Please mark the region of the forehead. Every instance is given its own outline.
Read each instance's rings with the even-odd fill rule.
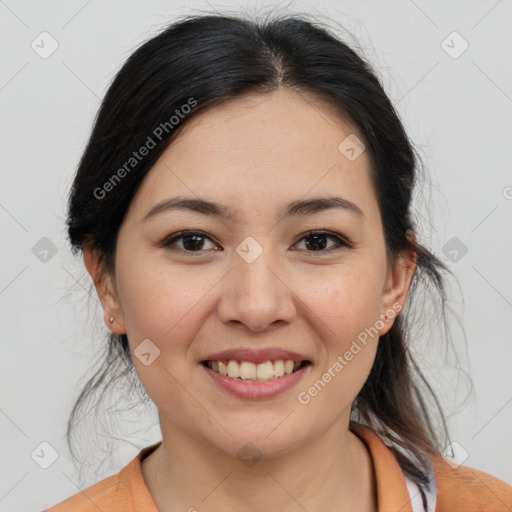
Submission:
[[[209,152],[216,146],[234,151],[251,148],[264,150],[273,154],[286,147],[324,149],[328,151],[337,150],[340,134],[345,133],[354,133],[355,129],[348,120],[335,113],[332,105],[312,94],[285,89],[280,89],[268,94],[250,94],[224,102],[209,108],[199,114],[186,124],[173,144],[177,149],[180,144],[197,144],[198,148],[206,144]]]
[[[227,101],[198,114],[186,124],[146,176],[133,202],[138,216],[143,217],[154,204],[171,196],[207,197],[217,202],[224,202],[238,218],[243,218],[247,211],[254,212],[261,208],[280,210],[282,205],[302,197],[336,193],[366,209],[375,207],[375,198],[370,178],[369,160],[363,150],[356,158],[344,152],[355,136],[360,140],[355,129],[326,103],[312,95],[281,90],[269,94],[254,94]],[[359,153],[362,148],[356,145],[355,150]]]

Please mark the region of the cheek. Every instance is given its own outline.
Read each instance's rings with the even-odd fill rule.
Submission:
[[[374,323],[380,313],[382,281],[383,283],[382,269],[377,266],[372,266],[372,262],[368,261],[359,263],[341,266],[334,268],[325,274],[321,280],[316,277],[304,281],[302,291],[297,291],[310,308],[330,326],[335,333],[341,330],[347,335],[354,334],[353,329],[360,329],[365,327],[369,322]]]
[[[178,407],[187,407],[187,395],[183,391],[183,385],[194,378],[197,362],[194,341],[200,337],[200,332],[211,313],[215,302],[211,302],[212,292],[222,279],[226,271],[212,272],[200,272],[196,269],[165,265],[138,265],[134,258],[119,274],[118,285],[125,321],[126,329],[135,370],[144,388],[155,404],[163,410]],[[158,356],[146,367],[144,359],[138,359],[137,354],[142,353],[143,343],[149,344],[146,340],[151,340],[149,346]]]
[[[375,325],[379,318],[381,282],[378,267],[371,269],[370,264],[337,269],[322,286],[311,288],[313,280],[304,289],[302,296],[307,298],[307,306],[314,314],[310,317],[316,335],[321,356],[317,376],[299,390],[301,393],[298,397],[300,404],[308,404],[308,410],[314,416],[335,417],[342,411],[349,407],[359,392],[371,371],[379,341],[379,337]]]
[[[304,283],[304,288],[301,292],[307,306],[313,313],[311,319],[316,336],[320,336],[319,349],[322,354],[320,365],[326,380],[334,382],[324,396],[325,400],[333,392],[333,399],[337,400],[334,395],[342,390],[342,396],[348,400],[353,399],[366,379],[373,363],[379,339],[376,323],[379,319],[381,300],[382,277],[383,268],[370,258],[361,258],[357,263],[337,267],[325,280],[311,279]]]
[[[121,300],[125,322],[134,368],[142,385],[153,402],[162,410],[182,409],[190,406],[187,401],[187,394],[183,392],[183,383],[188,381],[191,369],[187,362],[187,357],[190,340],[194,339],[200,319],[196,316],[200,313],[200,300],[207,292],[206,285],[201,278],[197,284],[190,275],[167,267],[164,273],[160,267],[138,265],[135,257],[119,272],[118,289]],[[151,354],[145,360],[141,355],[145,353]]]
[[[180,267],[169,265],[152,265],[148,257],[138,258],[136,256],[127,261],[120,260],[120,267],[118,281],[118,289],[128,334],[132,339],[151,337],[162,339],[172,335],[179,327],[180,333],[186,324],[188,315],[213,285],[206,275],[194,281],[193,271],[183,271]]]

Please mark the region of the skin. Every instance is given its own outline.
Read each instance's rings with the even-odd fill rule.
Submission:
[[[250,501],[252,510],[377,511],[376,484],[371,458],[364,444],[348,429],[351,405],[369,374],[380,338],[394,323],[390,319],[355,357],[306,406],[297,401],[298,391],[307,391],[363,331],[396,306],[404,304],[415,267],[415,253],[404,254],[393,267],[387,262],[380,214],[365,151],[352,162],[337,149],[341,141],[357,131],[333,113],[333,109],[314,97],[281,89],[271,94],[247,96],[226,102],[190,120],[147,175],[130,206],[118,235],[114,275],[102,271],[97,251],[85,247],[84,260],[105,310],[105,325],[118,334],[127,333],[132,352],[147,337],[160,349],[160,355],[148,367],[134,357],[134,367],[147,393],[158,408],[163,444],[142,462],[142,475],[159,510],[241,510]],[[199,363],[208,354],[229,348],[277,346],[307,355],[314,362],[298,386],[272,399],[246,400],[234,396],[215,385]],[[176,196],[201,197],[224,204],[238,214],[231,220],[208,217],[198,213],[173,210],[142,220],[151,207],[163,199]],[[278,211],[289,201],[321,195],[338,195],[353,202],[364,212],[362,217],[340,208],[302,217],[278,218]],[[310,230],[329,230],[352,242],[354,247],[320,252],[304,234]],[[161,245],[169,235],[187,229],[204,231],[207,235],[197,249],[178,240],[174,251]],[[248,235],[254,238],[264,251],[253,263],[247,263],[235,250]],[[256,446],[263,457],[249,468],[236,455],[247,442]],[[322,248],[337,247],[337,240],[325,236]]]

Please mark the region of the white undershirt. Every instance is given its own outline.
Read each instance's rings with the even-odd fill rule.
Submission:
[[[404,474],[404,477],[407,487],[413,512],[435,512],[436,498],[436,481],[432,470],[429,476],[430,476],[430,485],[426,494],[427,508],[426,510],[423,504],[422,495],[418,486],[414,481]]]

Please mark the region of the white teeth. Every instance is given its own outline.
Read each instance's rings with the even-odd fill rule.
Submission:
[[[282,360],[278,360],[273,362],[273,373],[274,377],[282,376],[285,374],[284,367],[284,361]]]
[[[289,374],[293,372],[294,364],[295,363],[291,360],[287,360],[284,364],[284,370],[285,374]]]
[[[260,381],[268,381],[269,379],[274,377],[274,369],[272,361],[268,361],[258,364],[257,369],[257,380]]]
[[[227,366],[223,361],[219,361],[218,364],[218,372],[223,375],[227,376],[228,375]],[[211,362],[212,366],[212,368],[215,372],[215,368],[213,366],[213,362]]]
[[[244,361],[240,363],[239,373],[239,377],[243,379],[244,380],[256,380],[257,372],[256,365],[250,362],[249,362]]]
[[[227,368],[227,374],[229,377],[236,378],[240,377],[240,371],[239,373],[240,366],[238,362],[234,360],[230,360],[228,363]]]
[[[255,380],[263,382],[269,381],[290,374],[301,366],[302,361],[285,360],[267,361],[257,364],[247,361],[243,361],[239,362],[235,360],[229,360],[226,365],[226,361],[208,361],[207,366],[216,372],[234,378],[238,378],[244,380]]]

